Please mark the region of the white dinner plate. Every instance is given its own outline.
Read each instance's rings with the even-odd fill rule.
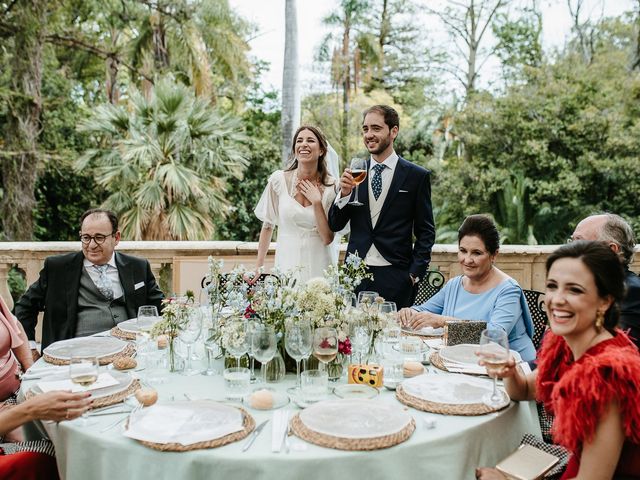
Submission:
[[[492,392],[493,384],[491,380],[463,375],[421,375],[402,381],[402,388],[408,394],[414,397],[434,403],[452,405],[463,405],[483,403],[483,396],[488,393]],[[503,391],[503,396],[506,405],[509,401],[508,396]]]
[[[118,323],[117,326],[121,331],[131,333],[137,333],[139,330],[137,323],[137,318],[132,318],[134,319],[129,319],[125,321]]]
[[[55,358],[62,360],[70,360],[72,355],[81,356],[94,356],[100,358],[114,355],[121,352],[127,347],[128,343],[115,337],[81,337],[55,342],[44,349],[43,353]]]
[[[123,435],[131,438],[160,444],[173,443],[188,445],[220,438],[243,429],[243,416],[239,409],[233,406],[208,400],[197,400],[158,404],[136,411],[130,418],[128,428]]]
[[[450,362],[462,364],[477,365],[479,357],[474,353],[479,350],[479,344],[457,344],[459,345],[450,346],[441,348],[439,352],[440,357],[446,362]],[[514,357],[517,364],[521,361],[521,357],[518,352],[511,350],[511,353]]]
[[[100,398],[116,394],[126,390],[134,380],[130,373],[114,370],[109,370],[108,372],[119,384],[99,389],[91,390],[91,394],[92,398]],[[47,376],[46,378],[46,382],[69,379],[69,375],[68,372]],[[31,390],[33,393],[38,394],[42,393],[42,392],[37,383]],[[102,373],[104,370],[100,369]]]
[[[301,412],[299,417],[306,427],[318,433],[342,438],[359,439],[374,438],[394,434],[400,431],[410,423],[413,418],[399,405],[389,404],[371,400],[353,399],[323,401],[310,406]]]
[[[424,328],[416,330],[411,329],[407,328],[402,328],[401,331],[406,334],[413,335],[433,337],[436,336],[442,336],[444,333],[444,328],[424,327]]]

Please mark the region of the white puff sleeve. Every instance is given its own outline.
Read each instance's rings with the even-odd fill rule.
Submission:
[[[285,186],[284,183],[284,172],[280,170],[273,172],[269,178],[268,182],[257,205],[254,210],[254,213],[258,219],[262,221],[265,227],[272,228],[278,224],[279,212],[279,196]]]

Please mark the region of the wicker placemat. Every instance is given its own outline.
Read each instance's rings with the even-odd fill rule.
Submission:
[[[201,449],[214,448],[238,441],[244,438],[255,429],[256,424],[254,419],[247,411],[240,407],[236,407],[242,413],[243,419],[243,430],[212,440],[199,442],[189,445],[184,445],[177,443],[157,443],[139,440],[140,443],[150,448],[161,451],[175,451],[180,452]],[[127,423],[126,428],[129,428]]]
[[[333,436],[320,433],[310,429],[303,423],[297,413],[291,420],[290,425],[293,433],[302,439],[311,443],[324,447],[342,450],[359,451],[367,451],[388,448],[403,442],[411,436],[415,429],[416,425],[413,419],[401,430],[393,434],[379,437],[369,438],[346,438]]]
[[[126,389],[104,397],[93,398],[91,409],[96,409],[116,404],[121,402],[141,388],[140,380],[134,378],[133,380]],[[39,394],[30,390],[25,393],[25,398],[29,399]]]
[[[417,409],[428,412],[449,415],[471,416],[480,415],[496,412],[505,408],[510,404],[507,401],[504,405],[497,407],[491,407],[483,403],[465,404],[449,404],[437,403],[418,398],[409,394],[399,385],[396,390],[396,396],[399,401],[404,404]],[[503,391],[502,395],[506,395]]]
[[[136,333],[122,330],[117,326],[115,326],[110,330],[110,334],[115,337],[118,338],[125,340],[136,340]]]
[[[112,355],[107,356],[99,357],[99,365],[107,365],[113,362],[116,358],[121,357],[131,357],[136,353],[135,345],[131,343],[126,345],[124,349],[117,353]],[[43,357],[46,362],[56,365],[69,365],[71,359],[63,359],[51,356],[45,353],[44,353]]]

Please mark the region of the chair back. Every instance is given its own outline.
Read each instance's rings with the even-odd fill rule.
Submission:
[[[426,272],[425,278],[418,283],[418,288],[414,304],[419,305],[425,302],[438,292],[441,289],[445,282],[445,278],[443,274],[436,270],[430,270]]]
[[[259,277],[256,283],[263,281],[270,276],[274,280],[279,284],[280,282],[279,277],[275,275],[267,273],[262,273]],[[219,277],[220,286],[224,288],[231,277],[229,273],[225,273],[218,276]],[[207,275],[201,279],[201,286],[203,289],[211,283],[207,281]],[[239,278],[235,280],[237,287],[242,283],[247,283],[247,282]]]
[[[532,319],[534,327],[533,342],[535,349],[538,350],[541,344],[543,336],[548,325],[548,318],[544,308],[544,293],[538,291],[525,289],[523,290],[527,303]]]

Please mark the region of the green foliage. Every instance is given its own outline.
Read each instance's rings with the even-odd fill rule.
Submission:
[[[157,84],[149,100],[136,91],[132,93],[130,105],[117,106],[110,104],[101,104],[90,118],[81,122],[79,128],[90,135],[98,146],[87,150],[74,165],[79,172],[93,168],[98,183],[111,193],[103,204],[120,215],[122,235],[129,239],[176,239],[187,240],[210,239],[213,234],[213,218],[225,215],[228,205],[226,179],[232,178],[240,179],[247,163],[242,143],[245,139],[239,121],[213,108],[207,101],[196,97],[184,86],[167,79]]]

